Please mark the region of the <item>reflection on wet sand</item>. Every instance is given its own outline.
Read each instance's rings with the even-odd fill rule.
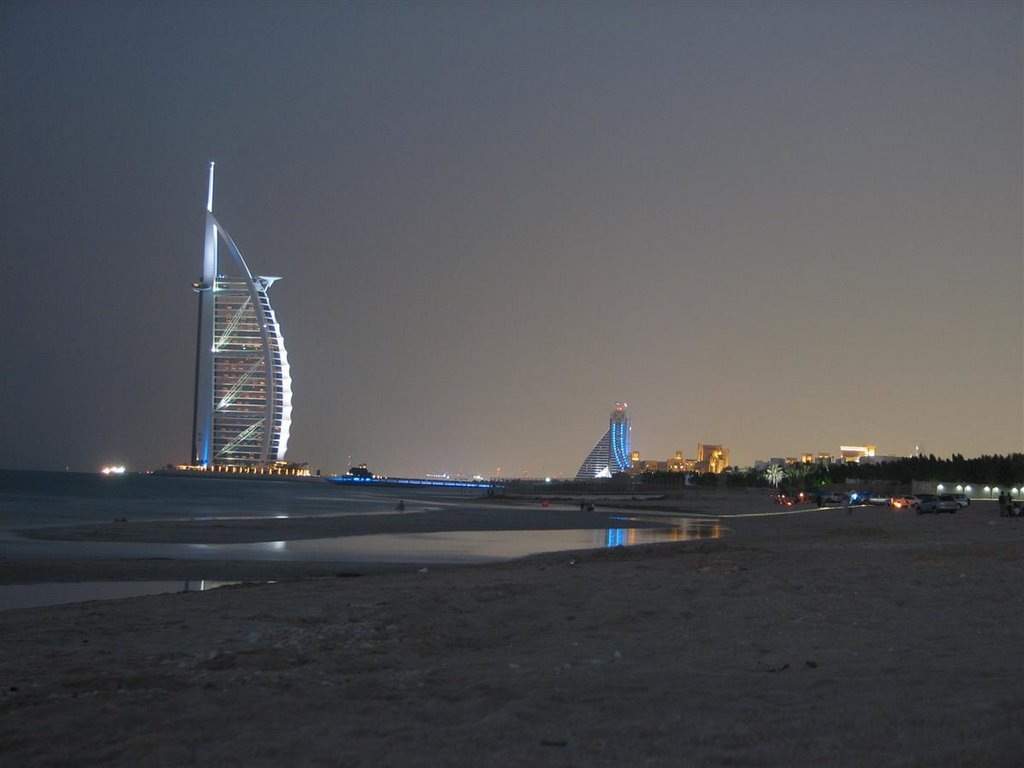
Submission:
[[[724,535],[724,530],[719,523],[686,519],[670,528],[659,529],[645,528],[619,528],[607,530],[606,546],[610,547],[671,542],[718,539]]]
[[[451,531],[414,534],[388,534],[231,544],[163,544],[48,541],[32,541],[38,556],[62,554],[79,558],[100,557],[152,557],[214,561],[328,561],[352,563],[398,563],[419,566],[492,562],[555,551],[605,548],[720,538],[726,530],[716,522],[680,519],[662,528],[636,528],[499,531]],[[101,581],[40,583],[0,586],[0,610],[178,592],[202,591],[239,582],[199,580],[165,581]]]
[[[449,564],[477,563],[509,559],[550,552],[721,538],[726,529],[714,522],[679,519],[670,526],[655,528],[633,528],[546,530],[443,531],[423,533],[383,534],[251,543],[172,545],[186,548],[177,556],[203,558],[289,560],[334,560],[355,563],[378,562],[392,563]]]

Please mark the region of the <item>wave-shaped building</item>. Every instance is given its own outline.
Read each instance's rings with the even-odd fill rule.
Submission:
[[[289,437],[292,405],[291,377],[283,336],[267,292],[279,277],[253,276],[234,241],[213,215],[214,163],[210,164],[202,280],[192,284],[199,297],[192,464],[206,469],[217,466],[260,467],[284,460]],[[231,258],[220,260],[219,245],[223,244]]]
[[[616,473],[626,471],[632,468],[630,446],[630,420],[626,412],[627,404],[617,402],[611,414],[608,429],[582,463],[576,475],[577,480],[591,479],[601,477],[610,477]]]

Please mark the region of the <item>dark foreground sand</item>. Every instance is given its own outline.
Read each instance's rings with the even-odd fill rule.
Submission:
[[[1015,766],[1024,763],[1024,523],[977,504],[955,516],[905,516],[884,509],[832,510],[785,517],[733,519],[726,540],[540,556],[505,564],[339,577],[0,613],[0,758],[5,765],[216,766],[452,766],[828,765]]]

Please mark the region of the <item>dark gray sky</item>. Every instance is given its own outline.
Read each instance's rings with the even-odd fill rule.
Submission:
[[[869,3],[5,3],[1,5],[0,312],[4,330],[0,466],[90,469],[115,460],[139,469],[187,459],[190,448],[196,307],[190,284],[200,273],[208,160],[217,161],[216,213],[256,273],[283,276],[271,291],[292,363],[295,396],[289,458],[334,471],[360,460],[389,473],[572,474],[604,430],[614,401],[629,401],[635,447],[647,458],[695,454],[697,442],[725,443],[736,464],[868,442],[887,454],[1024,451],[1024,236],[1022,232],[1022,3]]]

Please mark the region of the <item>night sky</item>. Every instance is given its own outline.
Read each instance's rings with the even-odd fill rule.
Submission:
[[[725,443],[735,464],[872,442],[882,454],[976,455],[1024,450],[1023,5],[1017,2],[869,3],[6,3],[1,4],[0,314],[4,330],[0,467],[94,469],[113,461],[140,470],[190,458],[197,299],[190,284],[200,276],[208,162],[217,161],[215,212],[257,274],[283,276],[271,291],[292,364],[294,407],[289,459],[334,472],[358,462],[391,474],[571,475],[605,430],[616,399],[629,402],[633,445],[646,458],[695,457],[697,442]]]

